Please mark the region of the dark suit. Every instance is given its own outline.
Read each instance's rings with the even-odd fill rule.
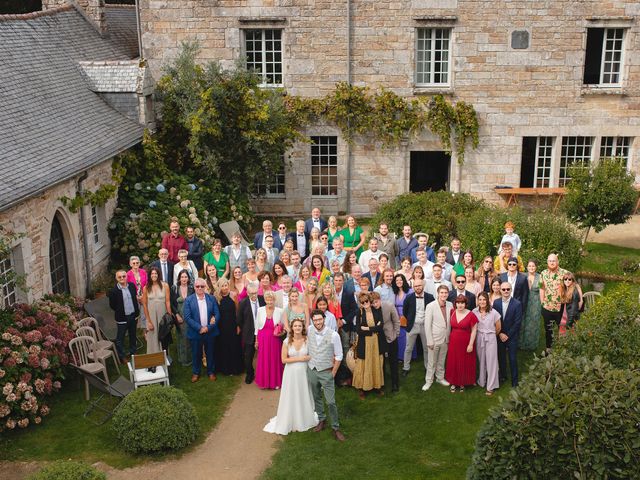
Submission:
[[[457,262],[455,260],[451,249],[449,249],[446,254],[446,258],[445,261],[450,264],[454,266]],[[460,259],[464,254],[464,253],[461,249],[458,257],[460,261]]]
[[[376,275],[375,280],[372,276],[370,272],[368,272],[364,274],[363,273],[362,278],[367,278],[370,282],[369,291],[373,291],[376,286],[376,282],[381,278],[381,274],[379,273]]]
[[[253,366],[253,361],[255,353],[255,331],[254,318],[250,298],[246,296],[240,303],[238,309],[238,322],[241,329],[241,334],[243,345],[243,353],[246,376],[246,382],[251,383],[256,375]],[[258,308],[265,305],[264,297],[258,296],[257,300]],[[256,313],[257,316],[257,308]]]
[[[202,351],[204,347],[207,363],[207,375],[215,374],[214,345],[215,338],[219,333],[217,322],[220,317],[218,303],[213,295],[205,294],[205,298],[207,307],[207,332],[201,334],[200,329],[202,328],[198,303],[197,295],[194,294],[187,297],[184,303],[183,311],[184,319],[187,325],[187,338],[191,341],[192,353],[192,371],[194,375],[200,375],[202,363]],[[211,326],[210,321],[212,316],[216,318],[216,323]]]
[[[301,260],[307,259],[305,258],[308,257],[310,250],[310,246],[309,235],[305,233],[304,232],[305,242],[305,251],[304,256],[301,257]],[[299,234],[296,232],[292,232],[287,235],[287,238],[293,242],[294,246],[294,250],[298,250],[297,235]]]
[[[520,301],[520,304],[525,308],[528,302],[529,290],[528,280],[526,275],[518,272],[516,278],[515,287],[513,288],[512,297]],[[505,272],[500,275],[500,282],[508,282],[508,274],[509,273]]]
[[[204,251],[203,241],[194,236],[191,242],[187,237],[186,240],[188,248],[188,260],[191,260],[199,271],[203,270],[204,263],[203,259]]]
[[[424,353],[423,361],[426,372],[428,364],[427,345],[426,332],[425,328],[420,328],[419,331],[412,331],[415,325],[416,313],[416,307],[417,299],[415,291],[405,296],[403,304],[403,314],[407,320],[406,335],[407,340],[403,357],[404,362],[403,366],[403,370],[407,372],[410,370],[410,363],[413,350],[417,337],[420,336],[421,341]],[[423,299],[425,310],[427,305],[434,301],[434,297],[427,292],[423,292]]]
[[[396,240],[396,243],[398,254],[396,257],[396,266],[399,267],[401,266],[401,262],[404,257],[411,257],[411,251],[419,245],[416,239],[412,237],[408,243],[403,236]]]
[[[502,318],[501,325],[501,333],[508,335],[508,340],[504,342],[498,337],[499,378],[506,380],[506,360],[508,354],[511,377],[511,382],[514,387],[518,385],[518,375],[517,360],[518,340],[523,314],[522,305],[517,299],[513,298],[509,301],[507,311],[503,313],[503,304],[502,297],[494,301],[493,308],[498,311]]]
[[[139,314],[139,309],[136,288],[133,283],[128,282],[127,287],[131,296],[134,312],[128,315],[125,315],[124,301],[123,294],[117,285],[108,292],[109,303],[110,307],[114,312],[115,320],[117,324],[116,349],[121,362],[125,357],[124,348],[124,338],[127,331],[129,336],[129,354],[134,355],[137,349],[136,326],[136,319]]]
[[[465,296],[467,299],[467,309],[472,310],[476,308],[476,296],[470,292],[465,290]],[[449,301],[453,304],[455,309],[455,300],[458,294],[454,284],[454,289],[450,291],[449,295],[447,299]]]
[[[174,263],[170,261],[167,261],[167,274],[168,278],[162,278],[162,282],[163,281],[169,285],[173,285],[174,267]],[[161,261],[158,259],[151,263],[151,267],[156,267],[160,270],[162,275],[162,270]]]
[[[264,239],[264,232],[260,232],[255,235],[254,242],[254,249],[262,248]],[[274,248],[280,251],[282,250],[283,246],[280,240],[277,232],[272,231],[271,235],[273,238],[273,248]]]
[[[337,332],[339,333],[344,354],[342,363],[336,376],[338,383],[340,384],[349,379],[351,374],[346,364],[346,354],[350,347],[351,343],[351,332],[355,331],[355,317],[358,311],[358,306],[355,297],[353,288],[348,286],[346,281],[341,293],[340,301],[342,316],[344,323],[343,327]]]
[[[311,218],[310,218],[305,221],[305,235],[310,236],[311,231],[314,227],[313,219]],[[328,225],[326,221],[326,220],[321,217],[320,217],[319,221],[320,225],[320,232],[321,232],[327,229]]]

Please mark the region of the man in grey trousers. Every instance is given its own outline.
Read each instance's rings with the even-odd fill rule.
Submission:
[[[319,422],[314,431],[319,432],[326,427],[326,417],[322,395],[324,389],[324,399],[328,405],[334,437],[339,441],[344,441],[345,437],[339,429],[338,411],[335,401],[335,383],[334,379],[343,357],[342,345],[339,334],[325,325],[325,316],[321,310],[316,309],[311,312],[312,322],[308,334],[308,347],[310,358],[308,365],[308,382],[314,398],[315,410],[318,416]]]

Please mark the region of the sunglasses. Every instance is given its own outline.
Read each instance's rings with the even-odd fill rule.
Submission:
[[[573,279],[568,278],[564,278],[566,279],[563,279],[563,281],[566,281],[573,282]]]
[[[506,292],[508,292],[512,290],[509,288],[501,288],[501,291]]]
[[[517,266],[517,263],[508,263],[508,266]]]
[[[457,284],[461,284],[466,283],[466,280],[457,280],[456,282]]]
[[[285,226],[281,226],[277,228],[280,230],[284,230],[287,228]]]
[[[367,304],[371,302],[368,300],[364,300],[360,303],[364,304],[367,303]]]

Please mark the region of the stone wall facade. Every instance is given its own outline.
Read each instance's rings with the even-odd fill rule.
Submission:
[[[94,237],[91,206],[84,206],[85,224],[82,226],[80,212],[72,213],[59,199],[64,196],[74,198],[78,190],[78,176],[54,186],[40,194],[30,198],[13,207],[0,212],[0,224],[11,231],[22,234],[22,238],[16,240],[12,250],[12,264],[17,274],[25,276],[26,291],[17,291],[17,301],[31,302],[51,292],[51,281],[49,257],[49,245],[53,219],[57,218],[62,228],[66,257],[70,292],[74,295],[83,297],[87,295],[90,285],[87,279],[83,243],[87,237],[88,245],[89,263],[91,270],[90,277],[94,278],[108,267],[110,244],[107,227],[116,206],[116,198],[111,199],[102,207],[97,207],[97,242]],[[90,169],[87,178],[82,183],[82,189],[93,192],[101,185],[111,180],[111,161],[106,161]]]
[[[182,40],[196,39],[202,47],[200,56],[203,61],[216,60],[229,67],[244,56],[244,31],[250,29],[282,29],[283,86],[289,94],[313,97],[324,95],[339,81],[350,81],[354,84],[388,88],[405,97],[443,93],[452,101],[464,100],[474,105],[480,121],[480,144],[476,151],[468,149],[463,167],[452,157],[446,186],[449,190],[469,192],[493,201],[500,200],[494,189],[495,185],[520,186],[524,137],[553,137],[550,186],[558,186],[562,138],[572,136],[593,137],[592,159],[597,161],[601,137],[630,137],[628,166],[639,179],[640,127],[640,28],[638,24],[640,5],[637,1],[611,0],[492,0],[360,0],[346,1],[324,0],[140,0],[143,51],[155,78],[160,78],[162,64],[177,56]],[[327,214],[348,211],[362,215],[372,213],[378,204],[410,189],[410,152],[443,150],[438,139],[426,131],[400,147],[386,150],[367,138],[350,147],[331,126],[315,125],[308,128],[309,135],[321,135],[329,131],[338,136],[338,194],[330,198],[311,197],[310,145],[301,143],[291,153],[291,167],[287,170],[285,198],[266,198],[255,201],[258,211],[279,213],[308,212],[312,204],[323,206]],[[623,28],[622,81],[617,87],[595,87],[583,84],[588,31],[595,28]],[[447,86],[424,87],[416,84],[416,38],[420,28],[450,29],[450,80]],[[515,48],[511,41],[514,30],[518,39],[529,37],[527,49]]]

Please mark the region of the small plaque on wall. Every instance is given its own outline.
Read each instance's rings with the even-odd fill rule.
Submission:
[[[529,40],[530,36],[528,30],[514,30],[511,34],[511,49],[529,49]]]

